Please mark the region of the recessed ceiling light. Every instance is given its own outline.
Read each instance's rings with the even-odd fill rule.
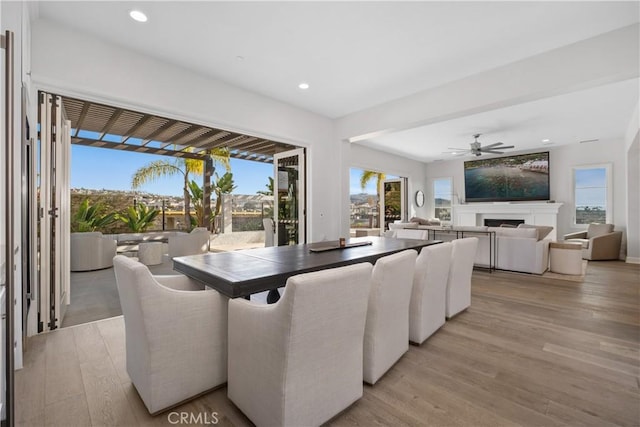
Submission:
[[[543,144],[544,143],[549,142],[551,141],[548,139],[542,139]]]
[[[300,89],[305,90],[309,88],[310,87],[308,83],[304,82],[303,82],[298,85],[298,86]]]
[[[146,15],[142,12],[138,10],[133,10],[129,12],[130,17],[136,21],[139,22],[147,22],[148,19]]]

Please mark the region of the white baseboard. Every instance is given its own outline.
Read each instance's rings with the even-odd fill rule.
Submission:
[[[640,257],[629,257],[627,256],[625,260],[626,263],[639,264],[640,264]]]

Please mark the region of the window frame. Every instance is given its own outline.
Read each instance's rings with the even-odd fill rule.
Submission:
[[[433,218],[439,218],[436,214],[436,182],[441,181],[448,180],[450,184],[450,191],[449,195],[450,201],[450,206],[447,208],[440,208],[449,210],[449,220],[441,220],[451,223],[453,219],[454,185],[454,180],[452,176],[444,176],[440,177],[432,178],[431,189],[431,198],[432,210],[431,210]]]
[[[613,223],[613,169],[611,163],[601,163],[597,164],[578,165],[572,167],[572,227],[586,229],[588,224],[577,223],[577,217],[576,212],[577,208],[576,185],[576,172],[580,170],[597,169],[605,169],[605,176],[605,223]]]

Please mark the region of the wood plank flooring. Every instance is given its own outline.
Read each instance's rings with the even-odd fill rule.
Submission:
[[[589,262],[585,281],[580,283],[502,272],[474,271],[471,307],[453,319],[420,347],[411,346],[409,352],[374,386],[365,386],[363,398],[327,424],[335,426],[509,426],[639,426],[640,420],[640,266],[614,262]],[[126,374],[123,318],[119,317],[59,330],[29,339],[24,368],[16,374],[17,426],[132,426],[171,425],[166,413],[153,417],[149,415]],[[251,425],[248,419],[226,398],[226,386],[175,409],[198,415],[217,413],[218,425],[239,426]]]

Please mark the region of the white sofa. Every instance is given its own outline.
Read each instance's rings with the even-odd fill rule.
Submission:
[[[79,232],[70,234],[70,270],[75,272],[82,271],[88,271],[108,268],[113,265],[113,259],[116,254],[116,243],[113,239],[104,236],[99,232]]]
[[[495,265],[497,269],[538,274],[542,274],[548,269],[549,259],[549,244],[551,240],[545,238],[553,228],[544,226],[537,226],[526,224],[520,224],[517,228],[505,227],[496,227],[474,226],[454,227],[452,231],[426,226],[418,226],[419,230],[425,229],[430,230],[429,237],[445,241],[451,241],[461,237],[478,237],[478,245],[475,260],[475,265],[483,267],[490,267],[489,235],[482,233],[473,233],[490,231],[495,232],[495,247],[492,243]],[[397,230],[392,230],[384,236],[396,236]]]

